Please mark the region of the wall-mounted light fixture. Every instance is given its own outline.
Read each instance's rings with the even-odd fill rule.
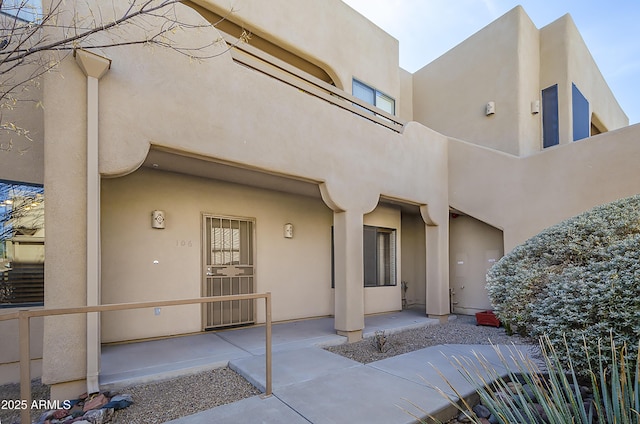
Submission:
[[[165,227],[165,212],[161,210],[156,210],[152,211],[152,228],[157,229],[164,229]]]
[[[284,226],[284,237],[289,239],[292,238],[293,238],[293,224],[289,223],[286,223]]]
[[[540,111],[540,102],[539,100],[535,100],[531,102],[531,114],[538,114]]]
[[[487,116],[495,114],[495,102],[493,101],[489,101],[488,103],[487,101],[485,112]]]

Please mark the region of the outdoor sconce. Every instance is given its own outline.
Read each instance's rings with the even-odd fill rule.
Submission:
[[[536,100],[531,102],[531,114],[538,114],[540,111],[540,101],[538,100]]]
[[[156,210],[152,211],[152,228],[157,229],[164,229],[165,227],[165,212],[161,210]]]
[[[293,238],[293,224],[290,223],[286,223],[284,226],[284,237],[289,239]]]
[[[486,104],[486,110],[485,112],[487,116],[495,114],[495,102],[491,101]]]

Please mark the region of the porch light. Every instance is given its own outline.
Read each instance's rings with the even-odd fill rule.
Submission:
[[[284,237],[289,239],[293,238],[293,224],[290,223],[286,223],[284,226]]]
[[[161,210],[153,210],[151,216],[152,214],[152,228],[157,229],[164,229],[165,227],[165,212]]]

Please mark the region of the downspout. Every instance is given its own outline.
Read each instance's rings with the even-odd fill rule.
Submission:
[[[98,143],[99,133],[98,121],[99,113],[98,105],[99,87],[98,81],[110,68],[111,60],[82,49],[75,49],[74,54],[76,62],[87,77],[87,166],[86,251],[86,285],[87,295],[86,306],[100,305],[100,184]],[[100,319],[99,312],[87,313],[86,348],[86,369],[87,393],[91,394],[99,391],[100,354],[101,350]]]

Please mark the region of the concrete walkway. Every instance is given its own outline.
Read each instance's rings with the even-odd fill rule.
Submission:
[[[247,423],[414,423],[415,416],[424,417],[430,414],[443,417],[455,414],[449,403],[434,387],[438,387],[455,399],[455,393],[444,380],[443,375],[461,396],[471,396],[475,390],[452,364],[452,357],[477,363],[476,355],[481,355],[502,375],[506,375],[507,369],[492,346],[480,345],[444,345],[427,348],[364,365],[325,350],[320,347],[343,343],[346,339],[334,333],[332,318],[278,324],[273,327],[273,395],[269,397],[256,396],[169,422],[174,424]],[[228,365],[264,392],[265,384],[264,327],[253,327],[244,329],[132,344],[108,346],[103,349],[103,372],[101,384],[118,386],[136,381],[148,381]],[[380,329],[388,333],[438,323],[415,311],[404,311],[399,313],[368,317],[365,322],[365,336],[370,336]],[[529,355],[530,347],[522,346],[516,348],[525,355]],[[511,359],[508,367],[517,368]],[[508,348],[503,346],[500,350],[506,354]]]

